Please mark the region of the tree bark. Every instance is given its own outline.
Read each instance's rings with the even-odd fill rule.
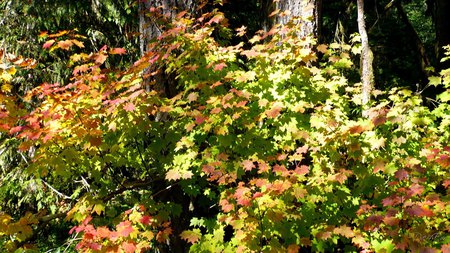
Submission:
[[[142,56],[147,50],[146,47],[149,41],[160,36],[162,31],[157,22],[148,16],[149,8],[160,8],[162,14],[171,19],[175,17],[178,12],[185,10],[192,12],[195,6],[195,0],[140,0],[139,3],[139,19],[140,41],[140,48]]]
[[[369,42],[365,24],[364,9],[364,0],[357,0],[357,14],[358,27],[361,38],[362,49],[361,56],[361,73],[362,89],[361,93],[362,99],[362,117],[368,117],[368,110],[371,94],[374,85],[373,64],[372,66],[373,59],[373,55],[369,45]]]
[[[160,14],[169,19],[169,20],[175,18],[176,14],[182,11],[186,10],[192,14],[196,5],[196,0],[141,0],[139,3],[139,20],[140,42],[140,51],[143,56],[147,51],[147,46],[150,41],[158,37],[162,34],[162,28],[155,19],[148,15],[151,8],[155,8],[160,10]],[[155,76],[155,87],[152,88],[162,96],[171,98],[177,94],[177,85],[174,77],[165,73],[161,68],[159,74]],[[144,80],[144,85],[147,91],[150,91],[150,80]],[[155,71],[151,67],[143,72],[148,73]]]
[[[429,58],[427,56],[425,47],[422,41],[414,28],[407,15],[401,3],[401,1],[396,1],[395,4],[398,13],[401,19],[405,25],[408,33],[410,34],[414,41],[414,44],[416,48],[420,64],[421,71],[422,75],[422,79],[423,83],[428,81],[428,77],[431,73],[430,74],[430,70],[427,70],[431,65]]]
[[[281,0],[276,3],[276,9],[278,9],[282,12],[288,12],[287,15],[281,15],[276,18],[275,22],[282,25],[286,25],[292,18],[299,18],[300,22],[302,23],[302,27],[300,32],[299,37],[303,38],[312,35],[316,37],[320,37],[321,25],[321,0]]]
[[[450,21],[449,17],[450,11],[450,0],[436,0],[435,11],[435,15],[436,37],[436,46],[437,56],[440,61],[445,55],[445,50],[442,48],[450,43]],[[441,70],[450,67],[450,63],[449,61],[441,63],[440,68]]]

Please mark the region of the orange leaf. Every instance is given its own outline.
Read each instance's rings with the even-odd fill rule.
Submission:
[[[128,237],[134,230],[130,221],[124,221],[120,223],[119,223],[116,227],[118,234],[123,237]]]
[[[107,59],[107,55],[102,53],[99,53],[95,55],[94,56],[95,63],[99,64],[99,65],[103,64],[106,60]]]
[[[110,54],[117,54],[121,55],[126,54],[126,50],[123,48],[114,48],[110,50]]]
[[[121,246],[125,253],[132,253],[136,252],[136,245],[132,242],[123,242]]]
[[[60,48],[65,50],[69,50],[70,48],[73,44],[71,40],[62,40],[64,41],[59,41],[57,44],[59,48],[60,46]]]
[[[71,42],[80,48],[84,48],[84,46],[83,42],[73,39],[72,41],[71,39]]]
[[[197,242],[201,237],[201,233],[199,229],[195,229],[191,231],[190,230],[184,231],[180,234],[181,238],[186,241],[193,244]]]
[[[242,162],[243,168],[244,166],[245,171],[251,171],[254,167],[255,169],[255,166],[253,162],[249,160],[245,160]]]

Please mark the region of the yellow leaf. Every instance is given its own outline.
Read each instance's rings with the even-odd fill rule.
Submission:
[[[98,214],[99,215],[100,215],[105,212],[105,206],[101,204],[98,204],[94,205],[92,212],[94,212]]]
[[[1,90],[4,92],[11,92],[12,87],[13,86],[8,83],[6,83],[1,86]]]

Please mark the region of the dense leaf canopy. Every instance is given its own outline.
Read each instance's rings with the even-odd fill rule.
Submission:
[[[293,17],[284,25],[268,22],[254,9],[248,12],[259,18],[249,22],[245,10],[252,7],[264,9],[263,1],[248,1],[242,8],[219,1],[199,3],[195,12],[181,11],[175,16],[162,15],[162,8],[150,8],[143,14],[161,28],[161,35],[149,40],[144,55],[138,56],[138,1],[83,1],[64,4],[59,1],[47,1],[43,4],[6,1],[1,4],[4,11],[15,10],[11,16],[1,15],[2,22],[13,27],[23,19],[37,19],[28,26],[0,32],[7,35],[0,57],[0,200],[0,247],[3,251],[36,252],[329,252],[337,249],[346,252],[450,252],[449,170],[450,166],[450,69],[441,69],[440,65],[415,79],[422,87],[434,87],[433,98],[425,99],[412,83],[413,90],[397,85],[409,82],[387,64],[394,52],[375,46],[393,38],[375,22],[368,35],[376,37],[371,44],[380,67],[375,70],[376,86],[372,93],[367,115],[362,116],[362,99],[358,60],[361,52],[360,36],[337,31],[333,41],[328,41],[330,27],[351,21],[337,19],[323,8],[323,32],[318,36],[300,36],[306,17]],[[431,20],[413,7],[423,1],[412,1],[405,10],[416,20]],[[354,5],[336,1],[330,8],[354,10]],[[271,15],[289,16],[289,12],[275,10]],[[404,61],[419,70],[419,62],[408,62],[415,54]],[[390,22],[387,8],[380,23]],[[273,28],[258,30],[258,26],[271,23]],[[418,29],[420,37],[430,31]],[[13,40],[22,36],[24,45]],[[397,83],[378,84],[386,79]],[[446,58],[450,57],[450,47],[446,47]],[[87,17],[99,19],[90,24]],[[64,6],[51,12],[52,6]]]

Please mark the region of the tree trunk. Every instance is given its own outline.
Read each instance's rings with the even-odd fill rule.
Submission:
[[[184,10],[193,13],[196,4],[196,0],[141,0],[139,3],[139,20],[140,42],[140,51],[143,56],[147,51],[147,46],[152,39],[156,38],[162,34],[162,29],[154,18],[152,18],[148,15],[151,8],[155,8],[160,10],[160,14],[170,19],[175,18],[176,14]],[[177,85],[174,77],[166,74],[163,70],[160,69],[160,73],[154,77],[156,85],[153,89],[160,93],[160,95],[167,97],[172,97],[176,95],[177,91]],[[150,80],[143,80],[147,90],[150,91]],[[145,73],[149,73],[156,70],[150,68],[145,71]]]
[[[437,56],[439,60],[444,56],[444,52],[443,46],[450,44],[450,20],[448,16],[450,13],[450,0],[436,0],[435,11],[436,38]],[[450,67],[450,62],[447,61],[442,63],[440,67],[441,70]]]
[[[141,56],[147,52],[147,46],[149,42],[162,34],[162,29],[155,20],[148,15],[150,8],[159,8],[162,15],[169,19],[174,19],[177,13],[186,10],[190,13],[193,13],[196,1],[194,0],[141,0],[139,3],[139,19],[140,41],[140,46]],[[187,243],[180,238],[180,233],[185,230],[189,229],[190,216],[186,215],[189,208],[189,199],[186,198],[179,187],[173,187],[168,193],[168,195],[157,196],[162,203],[170,201],[182,204],[183,214],[179,217],[173,217],[171,222],[173,233],[166,245],[160,245],[158,251],[162,253],[175,252],[188,252]],[[174,76],[166,73],[163,69],[159,69],[159,73],[153,77],[155,82],[153,89],[160,93],[161,96],[170,98],[176,95],[177,89],[177,83]],[[163,120],[167,117],[167,113],[159,113],[156,117],[158,121]],[[143,80],[147,90],[150,90],[149,80]],[[143,72],[147,73],[155,71],[153,66]]]
[[[147,15],[151,7],[161,9],[161,14],[166,16],[170,18],[174,18],[178,12],[185,10],[192,12],[195,6],[195,0],[140,0],[139,3],[139,19],[140,41],[140,48],[142,56],[146,51],[146,46],[149,41],[161,35],[161,27],[157,26],[159,25]]]
[[[425,47],[422,41],[414,28],[407,15],[400,1],[396,1],[395,4],[398,13],[401,19],[405,25],[407,31],[411,36],[413,38],[420,64],[420,69],[422,74],[422,78],[421,78],[423,82],[427,82],[428,81],[428,77],[430,74],[430,70],[428,70],[431,66],[429,58],[427,56]]]
[[[321,23],[321,0],[281,0],[277,2],[275,8],[280,10],[280,12],[284,12],[289,15],[281,15],[276,18],[275,22],[279,24],[284,25],[288,23],[292,18],[299,18],[300,22],[302,23],[302,27],[299,36],[302,38],[312,35],[316,37],[320,37]]]
[[[371,92],[372,92],[374,79],[372,61],[373,63],[373,55],[369,45],[368,37],[365,24],[364,11],[364,0],[357,0],[357,14],[358,27],[361,38],[362,47],[361,58],[361,73],[362,89],[361,93],[362,99],[362,110],[363,108],[362,117],[368,117],[368,103],[370,102]]]

